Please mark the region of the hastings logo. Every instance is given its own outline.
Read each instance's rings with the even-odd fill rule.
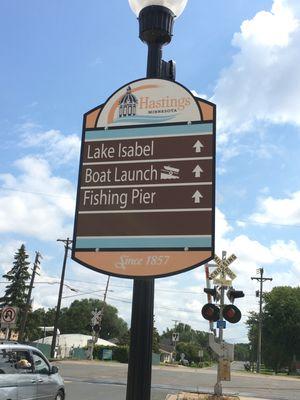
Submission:
[[[168,96],[157,98],[155,98],[145,95],[136,96],[137,92],[147,89],[158,89],[156,85],[147,86],[143,85],[134,89],[128,86],[125,93],[119,97],[116,103],[114,103],[108,116],[108,123],[124,123],[135,120],[135,121],[141,123],[154,122],[164,122],[172,119],[181,112],[185,110],[185,108],[191,105],[191,97],[174,97]]]
[[[136,114],[136,109],[138,101],[136,96],[132,94],[130,85],[128,86],[126,94],[123,96],[119,102],[119,118],[122,118],[130,116],[135,116]]]

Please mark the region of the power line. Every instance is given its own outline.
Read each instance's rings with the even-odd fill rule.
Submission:
[[[29,191],[25,190],[10,188],[5,187],[1,186],[0,185],[0,189],[3,190],[11,191],[16,192],[31,194],[43,196],[50,197],[65,198],[69,199],[73,199],[73,197],[71,196],[67,196],[55,194],[42,192]]]
[[[246,224],[257,225],[276,226],[283,227],[296,228],[300,228],[300,225],[296,224],[282,224],[267,222],[263,222],[253,221],[240,219],[237,217],[235,218],[229,217],[224,218],[229,221],[238,222],[242,222]],[[8,188],[0,185],[0,189],[3,190],[25,193],[43,196],[50,197],[55,197],[59,198],[72,199],[73,201],[74,197],[72,196],[67,196],[50,193],[40,192],[21,190],[22,189]]]

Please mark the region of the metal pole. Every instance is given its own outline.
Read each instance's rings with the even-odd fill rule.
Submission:
[[[28,314],[30,308],[31,300],[31,296],[35,278],[35,274],[36,275],[39,262],[39,257],[40,259],[41,255],[39,252],[36,252],[36,255],[34,263],[33,270],[30,283],[24,312],[22,319],[18,340],[21,342],[23,339],[24,334],[27,320]]]
[[[131,335],[129,359],[127,387],[127,400],[150,400],[151,390],[152,346],[153,322],[154,288],[154,279],[144,279],[140,280],[134,279],[131,325]]]
[[[58,323],[60,314],[61,302],[63,290],[65,274],[66,265],[69,247],[69,245],[73,242],[68,238],[65,240],[58,239],[57,241],[62,241],[65,245],[65,250],[63,263],[61,276],[59,292],[57,305],[56,310],[54,325],[52,341],[51,348],[51,358],[54,358],[56,345],[57,335]]]
[[[5,336],[5,340],[9,340],[10,331],[9,327],[6,327]]]
[[[205,264],[205,270],[206,282],[206,286],[209,290],[211,287],[211,283],[209,277],[209,264]],[[210,331],[214,332],[214,323],[213,321],[209,321],[209,323]],[[209,294],[207,294],[208,303],[212,303],[212,296]]]
[[[225,287],[221,285],[221,289],[220,296],[221,294],[220,303],[220,314],[219,321],[221,321],[221,323],[219,329],[219,343],[222,344],[223,340],[223,328],[222,321],[224,320],[223,315],[224,301]],[[220,354],[218,362],[217,377],[217,382],[214,387],[214,394],[217,396],[222,396],[222,387],[220,370],[221,366],[221,362],[223,357]]]
[[[220,301],[220,314],[219,319],[220,323],[219,330],[219,343],[222,344],[223,342],[223,323],[222,323],[224,320],[223,316],[224,300],[225,290],[225,286],[221,285],[221,289],[220,296],[221,294]],[[222,388],[220,368],[221,368],[221,363],[223,360],[223,355],[219,355],[218,365],[217,376],[217,382],[214,387],[214,394],[218,396],[222,396]],[[226,259],[226,251],[222,251],[222,260]],[[225,280],[225,274],[226,273],[222,272],[221,278]]]
[[[129,357],[126,400],[150,400],[151,394],[152,346],[153,326],[154,290],[155,282],[153,278],[142,279],[134,279],[131,324],[131,336]],[[139,38],[148,45],[147,74],[147,78],[162,78],[162,46],[170,42],[172,37],[173,24],[175,16],[172,11],[165,7],[155,5],[146,7],[142,9],[139,15]]]
[[[153,315],[154,303],[154,292],[155,282],[152,277],[147,279],[135,279],[133,287],[132,315],[131,320],[131,334],[129,358],[127,384],[127,393],[126,400],[150,400],[151,394],[152,358]],[[147,74],[148,78],[160,77],[162,60],[162,45],[155,43],[148,43]]]

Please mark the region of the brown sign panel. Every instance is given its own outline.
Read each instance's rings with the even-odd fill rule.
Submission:
[[[145,79],[130,83],[113,94],[105,104],[87,113],[84,119],[74,234],[73,259],[90,268],[116,276],[131,277],[157,277],[178,273],[204,263],[213,258],[214,248],[215,166],[215,104],[196,98],[180,84],[160,79]]]

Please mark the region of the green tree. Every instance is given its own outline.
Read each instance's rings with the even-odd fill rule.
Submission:
[[[285,286],[286,287],[275,287],[271,292],[264,295],[264,300],[265,304],[264,308],[263,329],[263,359],[266,365],[272,367],[276,372],[283,367],[288,367],[291,372],[292,368],[294,356],[299,359],[300,355],[300,287],[293,288]]]
[[[28,314],[24,337],[28,338],[29,341],[33,341],[43,337],[44,333],[43,327],[50,326],[54,326],[55,312],[55,308],[46,310],[42,308],[40,308]]]
[[[192,329],[191,325],[180,323],[176,326],[176,332],[180,333],[179,334],[180,342],[193,342],[197,344],[201,347],[207,347],[208,339],[208,334],[205,332]],[[164,333],[160,336],[163,338],[172,338],[172,334],[175,330],[174,328],[167,328],[167,330],[163,332]]]
[[[268,367],[274,369],[276,373],[282,368],[287,367],[291,371],[293,367],[293,362],[294,358],[300,359],[300,287],[293,288],[285,286],[286,287],[276,287],[269,293],[265,293],[263,297],[264,303],[264,307],[262,317],[262,359],[264,364]],[[255,361],[257,350],[258,324],[258,313],[251,312],[247,321],[248,329],[248,335],[251,346],[251,356]]]
[[[176,332],[179,333],[179,341],[176,345],[176,360],[179,361],[181,352],[185,354],[185,358],[192,362],[199,362],[199,358],[198,354],[199,350],[204,350],[204,355],[203,360],[205,361],[212,360],[213,356],[212,352],[208,346],[208,335],[206,332],[195,330],[188,324],[179,323],[176,328]],[[160,337],[163,338],[168,338],[171,342],[173,332],[175,332],[175,328],[167,328]]]
[[[248,333],[250,357],[250,362],[256,362],[257,358],[257,353],[258,333],[258,313],[251,311],[246,322],[246,325],[248,325]]]
[[[22,244],[19,250],[15,253],[14,258],[13,266],[11,270],[2,276],[9,281],[6,287],[4,296],[0,298],[0,302],[1,306],[8,305],[14,306],[22,309],[26,303],[27,291],[29,287],[28,282],[30,278],[30,274],[28,270],[30,264],[27,260],[29,256],[28,256],[26,252],[25,246],[26,245]]]
[[[159,353],[159,341],[160,337],[157,329],[154,325],[153,327],[153,331],[152,348],[152,352],[155,353]]]
[[[234,357],[235,361],[250,361],[250,348],[248,343],[236,343],[234,346]]]
[[[92,312],[96,309],[101,310],[103,306],[103,302],[96,299],[83,299],[81,300],[76,300],[69,306],[71,307],[61,309],[61,313],[58,326],[62,334],[63,333],[72,333],[91,334],[91,325],[90,327]],[[100,337],[108,340],[114,338],[123,338],[128,330],[127,324],[123,319],[118,316],[118,309],[108,304],[106,304],[102,320]]]

